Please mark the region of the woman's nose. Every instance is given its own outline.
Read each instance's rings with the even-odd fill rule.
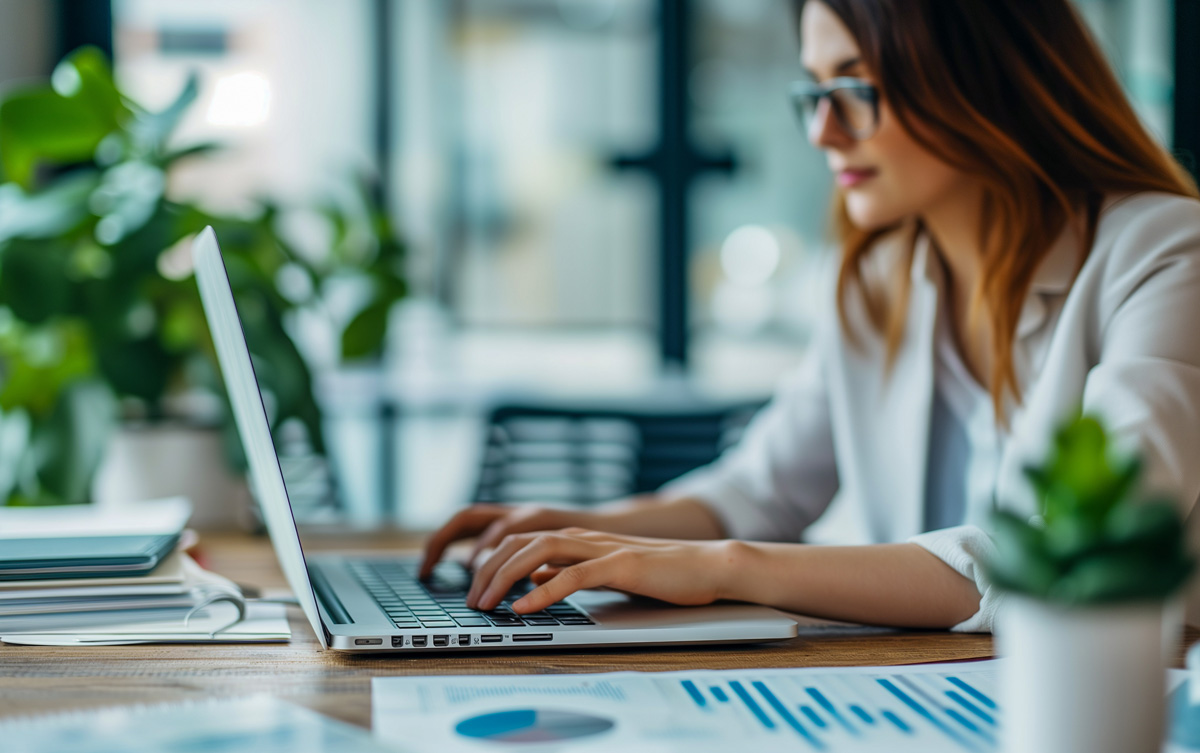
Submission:
[[[824,97],[818,103],[817,108],[810,123],[807,136],[813,146],[819,148],[829,148],[844,147],[852,140],[838,122],[833,112],[833,105],[828,97]]]

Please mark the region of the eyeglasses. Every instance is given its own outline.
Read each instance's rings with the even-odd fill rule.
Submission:
[[[879,124],[879,91],[876,86],[857,78],[839,77],[822,84],[809,81],[794,81],[790,89],[790,99],[806,133],[810,133],[821,99],[828,99],[834,116],[845,132],[855,140],[866,140],[874,134]]]

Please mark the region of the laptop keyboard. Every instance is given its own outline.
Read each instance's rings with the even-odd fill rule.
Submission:
[[[575,607],[564,602],[557,603],[540,612],[518,615],[511,608],[511,604],[534,587],[527,579],[515,585],[493,611],[479,611],[467,607],[465,599],[471,583],[471,574],[462,564],[454,562],[440,562],[428,580],[419,580],[417,563],[382,560],[347,560],[352,574],[376,600],[399,629],[473,627],[505,627],[575,625],[593,625],[593,621]]]

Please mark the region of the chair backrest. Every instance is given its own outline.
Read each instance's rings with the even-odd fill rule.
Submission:
[[[525,403],[500,404],[490,412],[481,467],[473,501],[498,503],[531,501],[591,504],[654,490],[682,474],[716,459],[721,452],[737,441],[762,401],[717,405],[709,403],[668,406],[641,404],[572,406]]]

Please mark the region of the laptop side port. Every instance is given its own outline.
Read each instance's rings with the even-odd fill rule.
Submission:
[[[503,635],[490,634],[480,635],[480,639],[482,643],[500,643],[503,639]]]
[[[427,636],[418,636],[414,635],[411,639],[413,648],[421,648],[426,647],[428,639]]]
[[[354,642],[356,646],[382,645],[382,638],[357,638]]]
[[[392,647],[397,648],[404,646],[404,636],[393,636],[391,639],[391,643]]]
[[[449,644],[449,635],[434,635],[433,638],[433,647],[447,647]]]
[[[514,633],[512,637],[513,642],[544,642],[553,640],[553,634],[549,633],[531,634],[518,634]]]
[[[470,634],[462,634],[458,636],[458,646],[466,646],[470,645],[471,639]]]

